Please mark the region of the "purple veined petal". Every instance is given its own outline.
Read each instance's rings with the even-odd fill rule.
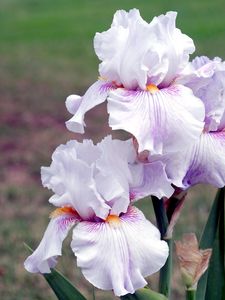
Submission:
[[[184,151],[177,154],[166,159],[166,167],[167,173],[169,177],[176,186],[184,188],[187,188],[196,184],[203,183],[207,183],[219,188],[223,187],[225,184],[225,132],[212,132],[210,133],[203,133],[200,138],[197,142],[190,146]]]
[[[201,100],[195,97],[190,89],[180,85],[175,85],[152,93],[148,91],[128,91],[124,89],[120,89],[110,92],[108,99],[109,124],[113,130],[122,129],[134,135],[138,142],[139,146],[139,152],[149,150],[152,154],[161,154],[169,152],[175,152],[179,149],[185,148],[188,140],[191,143],[199,138],[204,126],[203,120],[205,116],[204,111],[204,106]]]
[[[25,260],[24,265],[26,270],[32,273],[50,273],[52,268],[54,268],[57,263],[57,257],[61,256],[62,248],[62,244],[72,226],[81,221],[80,217],[79,217],[75,211],[69,208],[64,208],[60,209],[56,209],[53,213],[52,219],[50,221],[42,239],[39,245],[35,251]]]
[[[220,188],[225,186],[225,132],[214,132],[210,133],[203,133],[199,141],[193,149],[191,155],[191,162],[189,168],[185,177],[184,176],[183,184],[186,186],[191,186],[200,183],[208,183],[216,187]]]
[[[103,80],[99,80],[93,84],[87,91],[82,98],[78,98],[80,96],[72,95],[67,98],[66,104],[68,111],[74,114],[74,115],[71,119],[66,122],[66,124],[67,128],[71,131],[80,133],[84,133],[84,125],[85,127],[84,117],[85,113],[91,109],[99,104],[104,102],[106,99],[108,95],[109,91],[115,87],[113,84]]]
[[[130,189],[131,200],[134,201],[138,200],[147,196],[153,195],[160,199],[164,197],[170,198],[174,191],[171,185],[171,180],[168,179],[165,169],[165,165],[161,161],[149,162],[151,163],[139,164],[133,168],[133,172],[136,173],[137,180],[133,184]],[[137,172],[137,168],[139,168],[139,172]],[[137,174],[140,173],[142,174]]]
[[[96,287],[105,290],[113,290],[116,296],[120,296],[129,293],[134,293],[136,289],[143,287],[148,283],[143,278],[158,271],[165,263],[168,256],[168,247],[165,241],[160,241],[160,234],[157,228],[149,222],[137,208],[131,207],[128,212],[120,217],[114,216],[109,216],[105,222],[94,223],[90,222],[82,222],[73,230],[73,239],[71,245],[73,251],[77,257],[77,263],[86,279]]]
[[[95,171],[94,166],[94,162],[100,153],[96,146],[87,141],[81,144],[74,141],[70,141],[66,145],[62,145],[57,148],[53,154],[52,159],[53,159],[50,167],[42,167],[41,169],[42,185],[54,191],[55,195],[49,199],[49,202],[57,206],[70,206],[74,208],[84,220],[88,220],[96,215],[104,220],[108,216],[110,206],[106,204],[104,200],[97,190],[94,174]],[[86,155],[88,152],[87,162],[81,158],[82,147]],[[90,156],[92,152],[93,159],[92,161]]]

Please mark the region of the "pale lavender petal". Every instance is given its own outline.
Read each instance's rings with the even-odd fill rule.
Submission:
[[[164,196],[168,198],[173,194],[174,190],[171,185],[171,181],[168,178],[165,169],[165,165],[160,161],[156,161],[154,162],[142,164],[138,164],[133,170],[137,175],[139,175],[137,180],[133,184],[130,189],[131,196],[131,200],[134,201],[143,198],[147,196],[153,195],[160,199]],[[137,167],[140,167],[139,172],[137,172]],[[141,174],[137,174],[141,172]]]
[[[96,53],[102,62],[99,67],[100,74],[109,80],[114,81],[118,84],[122,84],[126,89],[134,89],[139,88],[145,91],[146,84],[151,83],[165,87],[169,85],[180,71],[185,67],[189,59],[189,56],[195,49],[192,39],[191,39],[176,28],[176,12],[170,12],[155,18],[149,24],[142,19],[137,9],[133,9],[128,12],[122,11],[117,11],[114,16],[113,22],[110,29],[104,32],[95,34],[94,45]]]
[[[186,151],[183,151],[169,158],[166,163],[167,165],[166,170],[169,177],[175,185],[180,187],[187,188],[196,184],[201,183],[207,183],[220,188],[225,185],[225,132],[214,132],[210,133],[206,133],[202,134],[200,138],[194,145],[187,147]]]
[[[204,106],[201,100],[195,97],[190,89],[180,85],[174,85],[169,88],[158,90],[153,94],[147,91],[128,91],[124,89],[118,89],[110,93],[108,99],[108,111],[110,116],[109,123],[112,129],[122,129],[129,132],[134,135],[138,142],[139,146],[139,153],[147,149],[153,154],[160,154],[170,152],[175,152],[179,149],[185,148],[187,140],[191,143],[199,138],[204,126]]]
[[[105,101],[108,95],[110,89],[114,88],[113,84],[105,81],[106,80],[99,80],[93,84],[87,91],[81,99],[77,95],[75,99],[75,95],[71,96],[70,97],[66,104],[68,110],[74,114],[74,116],[69,120],[66,123],[67,128],[71,131],[80,133],[84,133],[84,125],[85,127],[84,117],[85,113],[94,107],[101,103]]]
[[[62,249],[62,245],[63,241],[66,237],[71,227],[81,220],[77,215],[73,214],[65,214],[60,216],[52,218],[37,249],[28,257],[24,263],[26,270],[32,273],[50,273],[52,268],[54,268],[57,262],[57,257],[61,255]]]
[[[196,57],[190,65],[189,70],[179,78],[178,77],[176,81],[186,85],[192,89],[194,94],[204,102],[206,114],[205,123],[206,123],[205,128],[208,131],[216,131],[221,129],[221,124],[220,124],[224,117],[225,113],[225,63],[219,58],[215,58],[212,60],[204,56],[202,57]]]
[[[68,96],[65,103],[66,105],[67,110],[72,114],[75,114],[77,111],[81,103],[82,97],[78,95],[71,95],[69,96]]]
[[[77,257],[77,263],[86,279],[92,284],[98,288],[105,290],[113,290],[116,296],[120,296],[129,293],[134,293],[136,289],[143,287],[148,283],[143,278],[158,271],[165,263],[168,256],[168,247],[166,242],[160,240],[160,234],[157,228],[147,221],[141,211],[133,207],[127,212],[119,218],[115,216],[109,217],[107,222],[101,222],[97,223],[85,222],[80,223],[73,231],[73,239],[71,245],[72,249]]]
[[[116,140],[112,140],[112,136],[108,136],[97,145],[99,149],[101,149],[102,153],[101,157],[96,161],[96,166],[98,171],[95,177],[98,190],[104,198],[111,208],[111,214],[119,215],[121,212],[125,213],[130,203],[129,194],[129,186],[132,181],[132,175],[130,169],[130,164],[134,163],[136,158],[136,154],[133,145],[132,140],[124,141]]]
[[[58,147],[53,154],[50,167],[42,167],[41,172],[43,186],[53,190],[55,194],[49,201],[57,206],[70,206],[74,207],[83,219],[87,219],[91,218],[95,215],[104,219],[108,214],[110,208],[97,190],[94,175],[94,160],[99,154],[99,150],[95,151],[95,147],[92,143],[87,141],[82,144],[75,141],[72,141]],[[83,155],[88,152],[87,158],[83,159],[82,154],[82,147],[84,151]],[[91,160],[91,155],[93,156]]]

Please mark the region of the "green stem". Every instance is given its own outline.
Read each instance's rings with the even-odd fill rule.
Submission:
[[[165,209],[164,204],[162,199],[160,200],[154,196],[152,196],[152,201],[155,214],[158,227],[161,234],[161,238],[163,239],[165,237],[168,225],[168,220]]]
[[[153,196],[152,201],[155,213],[157,224],[161,234],[161,238],[165,240],[167,242],[169,249],[169,255],[167,260],[165,264],[161,269],[160,271],[159,286],[159,292],[163,294],[169,299],[170,295],[171,284],[172,264],[172,249],[173,243],[172,239],[165,239],[167,229],[168,225],[168,220],[165,209],[164,205],[163,200],[160,200]]]
[[[159,286],[159,292],[165,295],[168,299],[170,298],[171,284],[172,266],[172,255],[173,245],[173,241],[174,240],[170,239],[165,241],[167,242],[169,249],[169,255],[167,260],[165,264],[161,269],[160,271]]]
[[[92,290],[92,292],[93,300],[97,299],[95,297],[95,287],[93,285]]]
[[[187,289],[186,292],[186,300],[196,300],[196,290],[194,289]]]

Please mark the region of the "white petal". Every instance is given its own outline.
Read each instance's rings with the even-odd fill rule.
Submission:
[[[99,71],[101,75],[107,77],[109,81],[114,81],[118,84],[122,84],[126,89],[134,89],[138,87],[144,90],[147,83],[153,83],[157,85],[166,86],[171,83],[178,73],[184,68],[188,61],[190,55],[195,49],[192,39],[183,34],[177,29],[175,24],[176,16],[176,12],[169,12],[165,15],[157,17],[149,24],[142,19],[138,10],[134,9],[127,12],[123,11],[119,11],[115,14],[111,28],[107,31],[101,33],[97,33],[94,40],[94,45],[96,53],[102,62],[99,67]]]
[[[206,123],[205,128],[208,131],[216,131],[217,129],[221,129],[220,123],[225,115],[225,62],[222,62],[220,58],[215,58],[211,61],[208,57],[202,56],[204,57],[196,57],[193,61],[190,68],[182,75],[176,80],[182,83],[191,88],[196,96],[202,100],[205,106],[206,115],[205,122]]]
[[[132,181],[132,177],[129,166],[129,163],[134,161],[136,156],[134,148],[131,140],[126,141],[114,140],[109,136],[98,144],[99,149],[101,149],[102,153],[101,157],[96,161],[96,165],[98,172],[96,179],[98,190],[105,199],[110,203],[111,209],[111,214],[115,214],[118,215],[122,212],[126,212],[128,207],[130,203],[129,192],[129,185]]]
[[[54,218],[52,218],[37,249],[26,259],[24,265],[27,271],[34,273],[49,273],[51,272],[50,268],[54,268],[57,262],[57,256],[60,256],[62,251],[62,245],[63,241],[66,237],[71,227],[81,220],[78,217],[72,214],[67,214]]]
[[[177,12],[168,12],[164,15],[160,15],[159,17],[155,17],[150,24],[153,32],[154,32],[154,39],[148,54],[147,59],[151,52],[157,54],[158,59],[152,63],[152,61],[146,60],[146,63],[149,70],[148,75],[149,79],[148,82],[153,83],[162,87],[168,87],[171,83],[181,71],[185,67],[189,60],[189,55],[195,51],[195,47],[192,39],[186,35],[176,28],[176,20]]]
[[[220,188],[225,185],[225,132],[216,132],[214,133],[205,133],[201,135],[201,137],[193,146],[187,147],[186,151],[183,151],[175,155],[167,161],[167,173],[175,185],[186,188],[194,185],[200,183],[207,183]],[[177,180],[178,176],[181,180]]]
[[[73,97],[75,96],[70,96],[69,101],[67,97],[67,101],[66,104],[68,111],[74,114],[74,115],[71,119],[66,122],[66,125],[69,130],[80,133],[84,133],[84,125],[85,127],[84,117],[85,113],[91,109],[92,108],[105,101],[107,97],[109,90],[113,88],[113,85],[103,80],[99,80],[93,84],[87,91],[81,99],[77,98],[80,96]]]
[[[191,90],[181,85],[174,85],[169,88],[160,90],[153,94],[147,91],[140,92],[136,91],[131,92],[124,89],[118,89],[110,93],[108,99],[109,125],[114,129],[123,129],[134,135],[138,142],[139,146],[139,153],[147,149],[153,154],[161,154],[167,152],[173,152],[186,147],[186,141],[192,142],[199,137],[203,129],[204,123],[204,106],[202,102],[192,94]]]
[[[65,103],[66,105],[67,110],[72,114],[75,114],[77,111],[81,103],[82,97],[78,95],[71,95],[69,96],[68,96]]]
[[[164,197],[170,198],[174,191],[171,185],[171,181],[168,178],[165,169],[165,165],[160,161],[156,161],[154,162],[142,164],[138,164],[133,171],[137,173],[137,167],[139,167],[139,178],[139,182],[136,181],[131,187],[130,191],[132,200],[137,200],[145,197],[151,195],[153,195],[160,199]]]
[[[98,223],[84,222],[80,223],[73,231],[73,239],[71,246],[77,258],[77,263],[85,277],[89,281],[98,288],[106,290],[114,290],[115,296],[120,296],[129,293],[134,293],[136,289],[143,287],[148,283],[143,278],[156,272],[165,264],[168,254],[168,247],[166,242],[160,240],[160,234],[157,228],[153,226],[150,222],[146,220],[143,214],[137,208],[130,208],[128,212],[120,217],[120,221],[104,222]]]
[[[96,151],[92,143],[87,141],[82,144],[75,141],[72,141],[58,147],[53,154],[52,159],[52,164],[48,167],[42,167],[41,172],[43,185],[54,191],[55,195],[49,201],[57,206],[73,206],[75,209],[83,219],[87,219],[91,218],[95,215],[104,219],[108,214],[110,207],[105,202],[97,190],[94,175],[94,164],[92,164],[91,154],[93,153],[93,159],[97,159],[99,150]],[[82,154],[82,147],[84,151],[83,155],[88,152],[87,159],[83,159]]]

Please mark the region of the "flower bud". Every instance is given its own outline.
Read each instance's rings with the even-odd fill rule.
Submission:
[[[208,267],[210,258],[212,253],[212,249],[207,249],[203,250],[199,249],[198,242],[195,233],[184,234],[182,241],[175,242],[176,246],[176,253],[178,257],[179,262],[183,280],[187,288],[196,288],[198,282],[200,278],[207,269]]]

